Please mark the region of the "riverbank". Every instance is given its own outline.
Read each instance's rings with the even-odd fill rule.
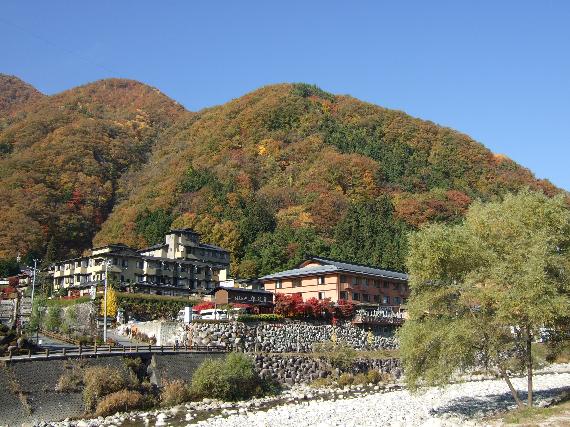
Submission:
[[[56,423],[51,425],[63,427],[109,426],[113,425],[127,427],[144,425],[153,426],[178,426],[193,425],[218,427],[273,426],[411,426],[431,425],[444,426],[475,426],[489,424],[484,419],[516,407],[503,380],[486,379],[453,384],[443,389],[430,388],[419,394],[412,394],[396,385],[368,387],[360,386],[346,387],[342,389],[326,389],[316,390],[307,386],[296,386],[279,396],[234,403],[215,402],[207,399],[202,402],[194,402],[163,410],[115,415],[110,417],[84,421]],[[537,405],[547,405],[550,400],[570,389],[570,364],[547,367],[535,377],[535,393]],[[516,378],[512,380],[516,389],[525,390],[525,378]]]

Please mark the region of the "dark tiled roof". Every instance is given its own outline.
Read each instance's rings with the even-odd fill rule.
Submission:
[[[408,275],[404,273],[391,271],[363,265],[354,264],[317,257],[313,257],[306,261],[316,261],[322,265],[316,266],[310,266],[278,272],[261,277],[260,280],[269,280],[290,277],[297,277],[336,272],[361,274],[370,276],[408,281]]]
[[[137,250],[137,252],[144,252],[153,250],[160,249],[168,245],[165,243],[161,243],[163,244],[156,244],[146,248]]]
[[[172,229],[171,228],[170,233],[180,233],[191,234],[200,236],[200,234],[192,229],[190,228],[184,228],[180,229]]]
[[[218,246],[213,245],[204,243],[200,243],[200,248],[211,249],[220,250],[218,251],[228,252],[227,250]]]

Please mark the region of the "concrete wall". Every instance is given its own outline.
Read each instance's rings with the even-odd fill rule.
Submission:
[[[166,381],[181,380],[187,383],[191,383],[193,374],[200,364],[207,359],[217,359],[225,357],[225,353],[195,353],[191,354],[181,354],[163,355],[157,354],[153,355],[151,363],[148,370],[151,382],[162,388]]]
[[[80,417],[84,414],[84,407],[81,392],[55,392],[56,386],[63,373],[75,364],[81,364],[82,368],[87,368],[91,366],[108,366],[124,371],[128,376],[128,370],[123,357],[119,355],[96,358],[58,360],[14,361],[0,367],[0,426],[18,426],[24,423],[34,424]],[[206,359],[224,357],[223,353],[212,354],[204,353],[195,353],[191,354],[155,355],[143,360],[147,367],[148,376],[152,382],[160,386],[167,380],[180,379],[189,383],[196,368]]]
[[[55,391],[58,380],[65,371],[70,368],[70,363],[78,363],[78,359],[74,361],[60,360],[51,360],[47,361],[23,361],[13,362],[0,368],[0,425],[16,426],[25,423],[38,423],[48,421],[62,420],[66,418],[80,417],[84,411],[82,396],[80,392],[66,393],[60,393]],[[84,359],[85,366],[103,365],[126,370],[122,357],[106,357],[102,358]]]
[[[149,337],[156,337],[156,345],[162,345],[167,346],[176,344],[177,341],[180,346],[186,343],[187,337],[185,325],[180,322],[158,321],[151,321],[147,322],[139,322],[131,326],[131,329],[135,329]]]

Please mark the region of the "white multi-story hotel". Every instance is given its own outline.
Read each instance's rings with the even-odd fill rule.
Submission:
[[[124,291],[168,295],[181,295],[200,294],[215,288],[220,282],[226,279],[230,259],[228,251],[222,248],[200,242],[200,235],[190,229],[174,229],[165,236],[165,243],[138,250],[122,244],[114,244],[92,249],[90,255],[66,260],[55,263],[50,269],[50,274],[53,278],[53,285],[55,292],[66,288],[68,295],[79,296],[89,293],[92,287],[102,286],[107,271],[109,283]]]

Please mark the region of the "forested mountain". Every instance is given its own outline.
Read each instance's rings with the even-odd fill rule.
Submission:
[[[155,89],[133,81],[111,79],[79,87],[54,96],[47,97],[27,96],[28,92],[20,90],[21,84],[15,80],[16,90],[10,91],[8,83],[3,85],[12,93],[24,93],[24,100],[12,102],[12,106],[20,105],[16,112],[13,107],[10,116],[2,115],[5,125],[0,132],[0,246],[0,257],[11,258],[19,252],[23,255],[33,254],[44,258],[49,245],[49,258],[79,254],[84,249],[90,246],[92,238],[114,206],[120,188],[119,179],[127,170],[134,170],[146,164],[149,152],[161,132],[187,113],[182,107]]]
[[[0,130],[4,122],[5,125],[8,117],[24,105],[33,103],[35,101],[40,99],[44,96],[33,87],[14,76],[0,74]]]
[[[505,157],[497,155],[462,133],[345,96],[335,96],[307,84],[282,84],[265,87],[225,104],[192,114],[154,89],[136,82],[115,79],[101,81],[33,102],[23,102],[18,113],[0,133],[0,146],[5,147],[0,166],[0,248],[3,258],[34,251],[46,259],[76,254],[94,244],[121,242],[135,246],[157,243],[170,227],[191,227],[203,234],[203,240],[231,249],[234,274],[254,276],[296,264],[306,252],[402,270],[407,232],[429,221],[458,221],[474,198],[490,199],[527,186],[551,194],[561,191]]]

